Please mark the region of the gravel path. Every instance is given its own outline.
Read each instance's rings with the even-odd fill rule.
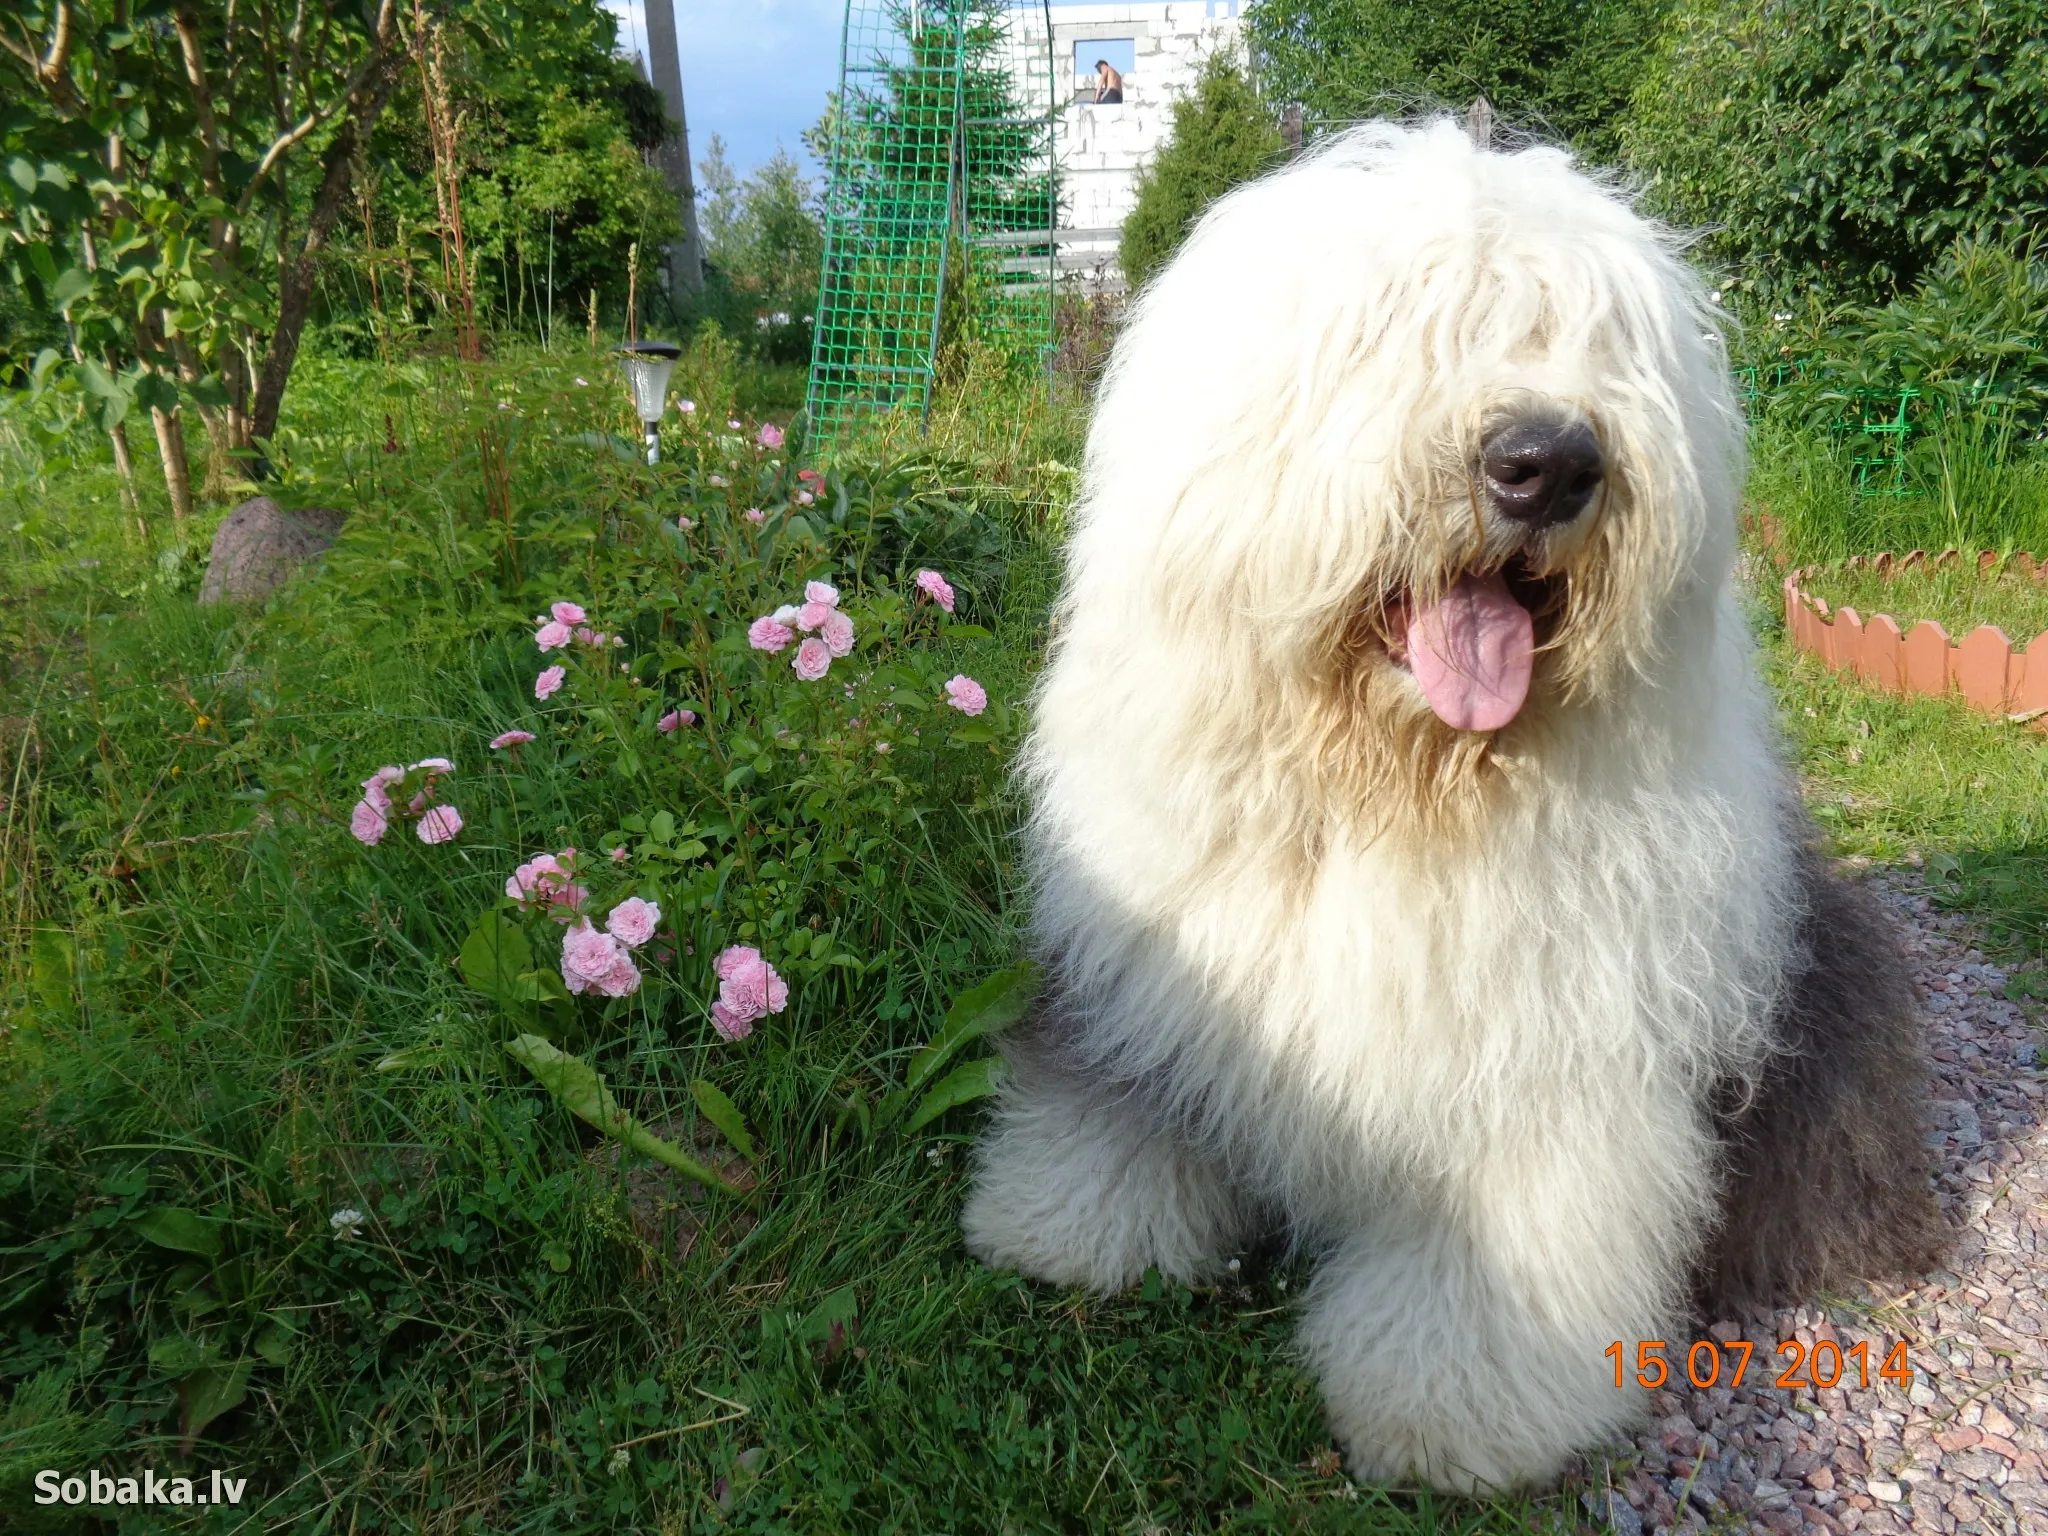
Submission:
[[[1699,1391],[1682,1381],[1683,1359],[1673,1359],[1679,1389],[1652,1394],[1657,1423],[1627,1452],[1591,1469],[1595,1489],[1581,1500],[1595,1527],[1631,1536],[1647,1531],[2003,1533],[2048,1536],[2048,1122],[2048,1086],[2037,1064],[2037,1038],[2020,1006],[2005,999],[2006,973],[1971,946],[1968,924],[1935,910],[1904,873],[1872,878],[1871,888],[1896,912],[1925,1009],[1935,1070],[1933,1144],[1942,1205],[1957,1231],[1946,1269],[1899,1293],[1874,1290],[1840,1304],[1715,1322],[1704,1336],[1725,1343],[1744,1338],[1757,1346],[1741,1387],[1731,1389],[1732,1357],[1714,1387]],[[1834,1389],[1782,1389],[1770,1384],[1792,1361],[1773,1352],[1792,1338],[1808,1348],[1831,1339],[1843,1351],[1867,1343],[1870,1388],[1860,1386],[1853,1362]],[[1880,1363],[1902,1338],[1913,1375],[1909,1388],[1880,1377]],[[1824,1377],[1834,1360],[1822,1349]],[[1700,1379],[1712,1368],[1702,1353]]]

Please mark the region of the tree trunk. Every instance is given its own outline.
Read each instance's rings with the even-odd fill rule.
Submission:
[[[180,411],[169,411],[152,406],[152,415],[175,523],[181,531],[193,513],[193,500]]]
[[[122,484],[122,498],[126,509],[137,514],[138,524],[146,538],[146,526],[141,523],[133,458],[124,423],[118,422],[108,431],[113,455]]]
[[[248,429],[249,438],[268,441],[275,432],[280,407],[309,313],[318,272],[318,261],[351,186],[353,162],[365,145],[398,77],[395,21],[371,44],[377,51],[376,63],[364,74],[344,124],[323,157],[322,176],[295,259],[281,264],[278,313],[260,369]]]
[[[676,121],[676,133],[664,139],[656,154],[656,162],[679,200],[682,230],[680,239],[667,253],[668,292],[672,305],[680,312],[683,304],[700,296],[703,288],[702,254],[677,39],[672,0],[644,0],[651,82],[663,98],[666,113]]]

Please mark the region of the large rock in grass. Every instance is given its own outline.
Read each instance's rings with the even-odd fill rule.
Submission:
[[[245,500],[220,524],[213,542],[209,566],[198,599],[201,604],[261,601],[306,564],[321,557],[333,544],[347,515],[339,510],[315,508],[287,512],[265,495]]]

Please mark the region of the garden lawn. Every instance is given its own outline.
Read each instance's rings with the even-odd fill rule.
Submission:
[[[0,1072],[0,1496],[11,1529],[88,1529],[83,1512],[31,1504],[37,1470],[248,1476],[242,1507],[119,1511],[123,1530],[484,1531],[1504,1531],[1557,1507],[1355,1492],[1339,1474],[1314,1390],[1290,1353],[1290,1269],[1201,1293],[1157,1284],[1108,1300],[1038,1289],[970,1262],[955,1228],[981,1041],[959,1050],[961,1103],[916,1128],[889,1097],[961,995],[1017,958],[1006,765],[1056,580],[1057,495],[1075,453],[1071,411],[1014,434],[973,423],[975,459],[851,457],[807,481],[712,394],[652,475],[614,444],[632,433],[604,360],[522,358],[465,378],[446,365],[310,368],[281,443],[288,501],[347,506],[352,523],[322,571],[256,613],[193,606],[205,535],[123,510],[111,475],[90,462],[17,466],[6,512],[7,670],[0,675],[6,943]],[[567,997],[549,916],[503,892],[516,864],[572,846],[594,919],[634,893],[664,908],[629,997]],[[720,1194],[598,1132],[505,1049],[526,1033],[593,1067],[641,1128],[752,1193]],[[749,621],[829,577],[860,641],[815,685],[743,638]],[[714,955],[744,943],[776,967],[789,999],[734,1040],[713,1025]],[[455,767],[407,779],[374,846],[347,830],[366,776],[437,756]],[[536,648],[534,614],[572,600],[628,645]],[[463,818],[453,839],[426,843],[405,808],[415,787]],[[948,677],[976,678],[991,702],[972,718],[942,701]],[[909,577],[940,569],[957,600],[948,616]],[[566,678],[545,702],[533,690],[546,663]]]
[[[86,1529],[80,1513],[29,1504],[36,1470],[246,1474],[247,1503],[183,1518],[127,1509],[119,1528],[465,1531],[1516,1531],[1556,1523],[1579,1494],[1483,1503],[1350,1489],[1289,1343],[1301,1266],[1202,1291],[1152,1284],[1107,1300],[1029,1286],[967,1260],[954,1225],[976,1112],[970,1098],[916,1128],[891,1096],[962,996],[1017,957],[1006,762],[1051,602],[1074,413],[1019,407],[1016,426],[943,406],[935,446],[907,460],[884,442],[807,482],[730,407],[748,392],[718,357],[696,359],[711,423],[677,427],[653,476],[612,444],[630,432],[601,360],[516,359],[464,381],[443,366],[309,370],[283,480],[293,501],[349,506],[352,527],[323,570],[259,614],[194,608],[204,529],[182,541],[145,505],[146,538],[89,459],[14,479],[0,704],[7,956],[0,1068],[0,1503],[17,1529]],[[1757,596],[1764,651],[1815,815],[1846,855],[1918,862],[2022,957],[2048,944],[2042,738],[1946,703],[1872,696],[1784,648],[1766,578]],[[663,906],[662,934],[632,950],[642,985],[622,999],[557,997],[556,926],[502,891],[516,864],[572,846],[596,918],[633,893]],[[646,1131],[752,1193],[718,1194],[580,1120],[505,1048],[532,1032],[591,1066]],[[749,621],[829,576],[861,639],[816,685],[741,637]],[[374,847],[346,830],[371,771],[440,755],[455,765],[429,788],[465,822],[452,841],[424,843],[402,807]],[[713,1025],[714,955],[744,942],[779,969],[789,1001],[734,1040]],[[574,600],[630,644],[537,649],[535,614]],[[970,719],[942,703],[944,679],[974,676],[992,702]],[[520,964],[480,965],[476,935],[520,935]],[[909,578],[927,567],[947,575],[957,610],[945,616]],[[546,663],[566,668],[558,694],[532,697]],[[663,733],[663,715],[686,705],[703,720]],[[508,728],[536,734],[514,751],[486,745]],[[959,1050],[967,1095],[983,1043]]]

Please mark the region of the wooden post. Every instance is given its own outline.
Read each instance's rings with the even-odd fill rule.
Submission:
[[[677,310],[701,294],[703,287],[702,254],[680,66],[678,39],[672,0],[645,0],[644,10],[649,52],[650,81],[662,98],[666,114],[675,122],[675,132],[663,140],[654,159],[679,201],[682,231],[680,240],[667,251],[668,297]]]
[[[1483,95],[1476,98],[1468,110],[1465,124],[1468,135],[1476,147],[1482,150],[1490,149],[1491,145],[1493,122],[1493,111],[1487,99]]]

